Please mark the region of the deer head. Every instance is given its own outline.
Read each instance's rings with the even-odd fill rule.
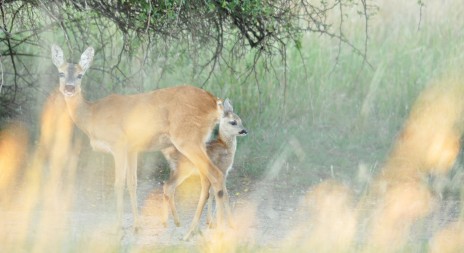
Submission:
[[[56,45],[52,45],[51,49],[52,59],[54,64],[57,68],[59,72],[60,92],[66,97],[71,97],[81,92],[81,80],[85,72],[89,68],[94,55],[94,50],[92,47],[88,47],[83,53],[78,64],[64,62],[64,55],[62,49]]]
[[[223,104],[224,108],[224,113],[220,123],[221,132],[226,134],[228,136],[243,136],[247,135],[247,131],[244,127],[242,123],[241,119],[238,115],[233,112],[233,108],[230,100],[228,98],[226,99],[225,99]]]

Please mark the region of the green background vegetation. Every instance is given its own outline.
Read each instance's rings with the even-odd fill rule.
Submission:
[[[181,28],[174,33],[164,34],[159,31],[174,29],[179,14],[174,11],[184,1],[165,1],[163,6],[146,6],[144,1],[120,1],[121,5],[130,9],[139,5],[145,12],[139,20],[119,26],[91,9],[76,10],[71,4],[59,4],[44,8],[41,0],[24,7],[38,10],[30,17],[10,22],[15,16],[14,10],[20,7],[23,1],[5,1],[3,26],[8,28],[0,33],[0,46],[3,87],[0,96],[0,124],[2,128],[12,121],[20,121],[31,133],[31,143],[35,144],[39,134],[39,118],[44,101],[57,86],[57,72],[50,59],[50,45],[54,42],[63,48],[68,59],[77,62],[80,55],[88,45],[96,48],[95,60],[83,79],[84,96],[91,101],[113,93],[130,94],[149,91],[158,88],[188,83],[204,88],[219,97],[231,99],[235,110],[249,131],[248,136],[239,138],[234,170],[230,176],[228,185],[234,194],[244,191],[244,182],[258,182],[264,178],[272,178],[273,187],[306,189],[330,177],[348,184],[358,193],[362,192],[382,166],[416,99],[422,90],[432,82],[441,79],[450,73],[461,72],[464,61],[464,6],[457,1],[377,1],[346,1],[327,12],[321,19],[326,27],[321,30],[298,30],[298,23],[291,21],[268,27],[267,32],[284,30],[283,37],[269,37],[265,42],[266,47],[252,46],[250,40],[233,27],[233,16],[242,13],[256,25],[254,18],[264,16],[270,23],[275,12],[257,5],[258,1],[213,1],[221,5],[208,5],[195,14],[222,13],[229,16],[220,55],[217,59],[217,43],[205,39],[218,34],[213,32],[194,36]],[[92,152],[85,137],[84,146],[79,163],[81,167],[99,167],[91,171],[94,180],[104,179],[106,184],[112,185],[112,157]],[[450,174],[441,179],[440,184],[431,184],[439,197],[450,191],[452,197],[457,200],[462,187],[463,170],[460,156]],[[158,155],[150,153],[142,156],[139,166],[140,181],[157,177],[160,181],[167,176],[166,166],[158,160]],[[14,48],[15,68],[13,64],[8,40],[15,43],[25,41]],[[146,24],[135,22],[149,18],[153,29],[144,35]],[[187,24],[207,29],[213,26],[193,22]],[[276,164],[280,165],[276,176],[272,174]],[[163,22],[157,23],[155,17],[160,17]],[[176,247],[165,251],[183,250]],[[421,244],[413,249],[428,247]],[[46,26],[45,32],[36,33]],[[86,180],[77,178],[77,183]]]
[[[247,137],[239,139],[239,147],[235,164],[239,175],[256,179],[262,177],[268,169],[268,165],[278,151],[289,147],[292,151],[286,162],[286,169],[281,172],[291,182],[309,185],[329,176],[354,182],[360,166],[366,166],[372,174],[379,168],[409,112],[410,106],[421,90],[431,81],[462,65],[463,53],[463,21],[458,14],[461,7],[454,3],[439,4],[434,1],[424,5],[413,3],[395,5],[385,2],[373,1],[369,3],[369,16],[364,15],[361,4],[346,5],[343,15],[336,11],[327,14],[326,23],[332,24],[331,30],[339,31],[354,48],[338,39],[319,33],[302,33],[298,39],[287,41],[283,57],[277,53],[275,57],[262,56],[257,58],[256,54],[260,49],[243,46],[239,53],[235,52],[234,45],[224,45],[224,60],[213,67],[200,67],[210,61],[212,52],[200,47],[212,45],[194,39],[175,42],[173,38],[151,41],[122,33],[113,23],[92,21],[96,14],[90,10],[72,13],[84,26],[64,26],[68,29],[84,29],[83,33],[73,33],[55,25],[53,18],[46,15],[47,10],[36,12],[35,25],[25,22],[13,22],[10,31],[24,31],[11,34],[14,41],[27,40],[33,27],[56,26],[40,34],[41,45],[24,43],[13,49],[24,54],[16,56],[19,76],[13,76],[11,63],[7,55],[2,56],[4,79],[3,94],[11,80],[24,78],[28,72],[35,73],[24,87],[17,94],[17,106],[1,108],[13,110],[25,122],[35,138],[38,134],[38,117],[44,99],[56,86],[56,73],[49,57],[50,43],[62,45],[68,59],[76,61],[87,45],[97,47],[94,62],[83,81],[85,95],[90,101],[114,93],[127,94],[148,91],[156,88],[188,83],[201,86],[220,97],[229,97],[250,133]],[[250,2],[243,11],[254,13],[257,7]],[[3,113],[2,124],[12,119],[9,113]],[[5,34],[3,34],[2,53],[6,54]],[[12,18],[13,13],[5,13],[5,19]],[[86,42],[80,40],[82,34],[87,34]],[[366,62],[360,52],[366,51]],[[366,35],[366,16],[368,23]]]

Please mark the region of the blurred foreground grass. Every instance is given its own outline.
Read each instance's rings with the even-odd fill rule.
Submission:
[[[225,235],[212,233],[193,245],[149,246],[123,245],[112,236],[103,237],[91,228],[87,236],[77,237],[67,217],[74,207],[76,194],[87,190],[86,181],[95,181],[89,195],[100,195],[101,199],[110,199],[113,176],[111,159],[103,155],[90,153],[86,139],[76,143],[69,143],[70,133],[51,141],[50,156],[39,152],[35,140],[29,143],[28,131],[20,124],[2,131],[0,139],[0,198],[2,221],[0,228],[0,252],[178,252],[205,251],[266,252],[299,251],[322,252],[425,252],[460,252],[464,246],[463,212],[456,211],[453,222],[438,225],[427,235],[431,242],[415,241],[411,234],[414,227],[421,229],[421,220],[430,218],[442,201],[449,199],[461,201],[463,172],[459,146],[463,128],[462,102],[464,82],[461,72],[464,61],[464,19],[461,14],[464,8],[458,1],[424,1],[425,8],[420,9],[418,5],[395,0],[374,2],[380,7],[369,23],[368,58],[373,68],[363,63],[363,59],[344,44],[340,49],[337,40],[308,34],[303,38],[302,49],[288,48],[287,69],[282,67],[282,62],[275,62],[274,74],[269,74],[263,65],[258,65],[256,78],[251,78],[241,86],[242,76],[218,69],[204,88],[221,97],[229,97],[251,134],[239,140],[234,170],[230,176],[229,185],[233,192],[244,193],[243,182],[250,179],[250,192],[261,181],[269,180],[275,188],[302,189],[308,220],[304,220],[275,246],[240,243],[248,224],[260,214],[252,203],[243,217],[243,230]],[[364,43],[363,20],[354,10],[342,27],[346,36],[361,49]],[[180,73],[188,73],[192,67],[188,61],[165,74],[161,82],[168,85],[187,82]],[[141,182],[153,177],[155,164],[161,161],[148,154],[143,156],[140,165]],[[58,121],[49,130],[52,136],[67,126],[67,122]],[[248,68],[253,60],[246,58],[236,63],[244,69]],[[95,169],[82,179],[83,169]],[[99,88],[86,84],[90,90]],[[286,155],[279,159],[283,149]]]

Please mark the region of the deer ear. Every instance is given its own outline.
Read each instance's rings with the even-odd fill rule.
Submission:
[[[224,104],[224,112],[233,112],[233,108],[231,102],[227,97],[224,101],[223,106]]]
[[[83,70],[84,73],[88,68],[89,68],[93,58],[94,54],[94,50],[92,47],[88,47],[82,54],[80,59],[79,64]]]
[[[64,55],[62,49],[58,46],[54,44],[51,47],[51,51],[52,61],[54,65],[58,68],[62,66],[64,63]]]

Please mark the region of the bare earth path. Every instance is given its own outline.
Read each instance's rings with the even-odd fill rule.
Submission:
[[[62,215],[42,208],[47,205],[39,198],[32,213],[23,214],[21,210],[0,210],[0,240],[15,243],[8,239],[19,237],[27,242],[20,252],[30,252],[33,248],[37,252],[46,252],[54,246],[60,252],[68,252],[74,250],[81,252],[112,252],[116,249],[125,252],[140,252],[161,249],[180,249],[188,252],[195,251],[204,251],[215,252],[214,243],[219,238],[230,247],[238,245],[252,251],[257,248],[280,251],[290,245],[301,242],[301,238],[308,238],[311,234],[311,217],[308,211],[307,195],[312,189],[292,185],[286,182],[285,178],[267,177],[260,181],[251,181],[244,179],[238,179],[235,171],[231,172],[232,183],[228,187],[236,224],[235,229],[227,229],[221,233],[214,229],[208,229],[203,215],[201,223],[202,234],[196,236],[189,241],[182,241],[181,237],[185,234],[192,219],[199,195],[199,185],[195,178],[190,179],[180,186],[176,195],[181,225],[176,228],[171,218],[167,228],[161,224],[162,180],[151,174],[146,175],[142,173],[139,178],[138,194],[141,223],[140,229],[135,233],[130,229],[133,223],[127,193],[125,200],[124,232],[122,236],[114,233],[115,206],[112,201],[113,195],[112,164],[106,159],[91,153],[89,164],[83,163],[78,176],[72,180],[75,184],[70,204]],[[461,204],[455,200],[437,201],[433,212],[414,226],[408,240],[422,247],[427,243],[434,233],[449,223],[458,219]],[[92,171],[89,167],[102,167],[102,169]],[[4,245],[0,245],[0,252],[4,250]],[[58,202],[56,206],[64,204]]]
[[[270,182],[243,182],[239,185],[235,185],[230,189],[231,200],[237,227],[233,230],[228,230],[224,233],[229,233],[226,237],[234,243],[248,247],[263,247],[270,250],[286,247],[295,242],[296,238],[301,238],[301,234],[309,233],[309,224],[310,217],[305,199],[310,189],[304,189],[288,185],[283,182],[275,180]],[[177,197],[178,208],[181,220],[181,226],[176,228],[171,219],[167,228],[163,227],[160,220],[161,208],[161,183],[154,180],[145,180],[139,184],[139,202],[142,218],[141,229],[134,234],[130,228],[132,221],[128,205],[126,206],[125,225],[125,232],[121,244],[130,249],[156,249],[175,246],[184,249],[203,251],[206,244],[215,239],[216,229],[208,229],[203,215],[202,221],[202,234],[196,236],[189,241],[181,241],[182,236],[186,233],[196,207],[199,190],[194,179],[187,181],[178,191]],[[457,201],[444,201],[438,203],[432,214],[422,221],[418,222],[413,228],[409,240],[423,246],[427,243],[434,233],[448,223],[457,219],[460,206]],[[76,212],[73,227],[80,228],[87,226],[89,231],[95,231],[95,224],[104,224],[105,212],[91,212]],[[77,233],[85,230],[77,229]]]

